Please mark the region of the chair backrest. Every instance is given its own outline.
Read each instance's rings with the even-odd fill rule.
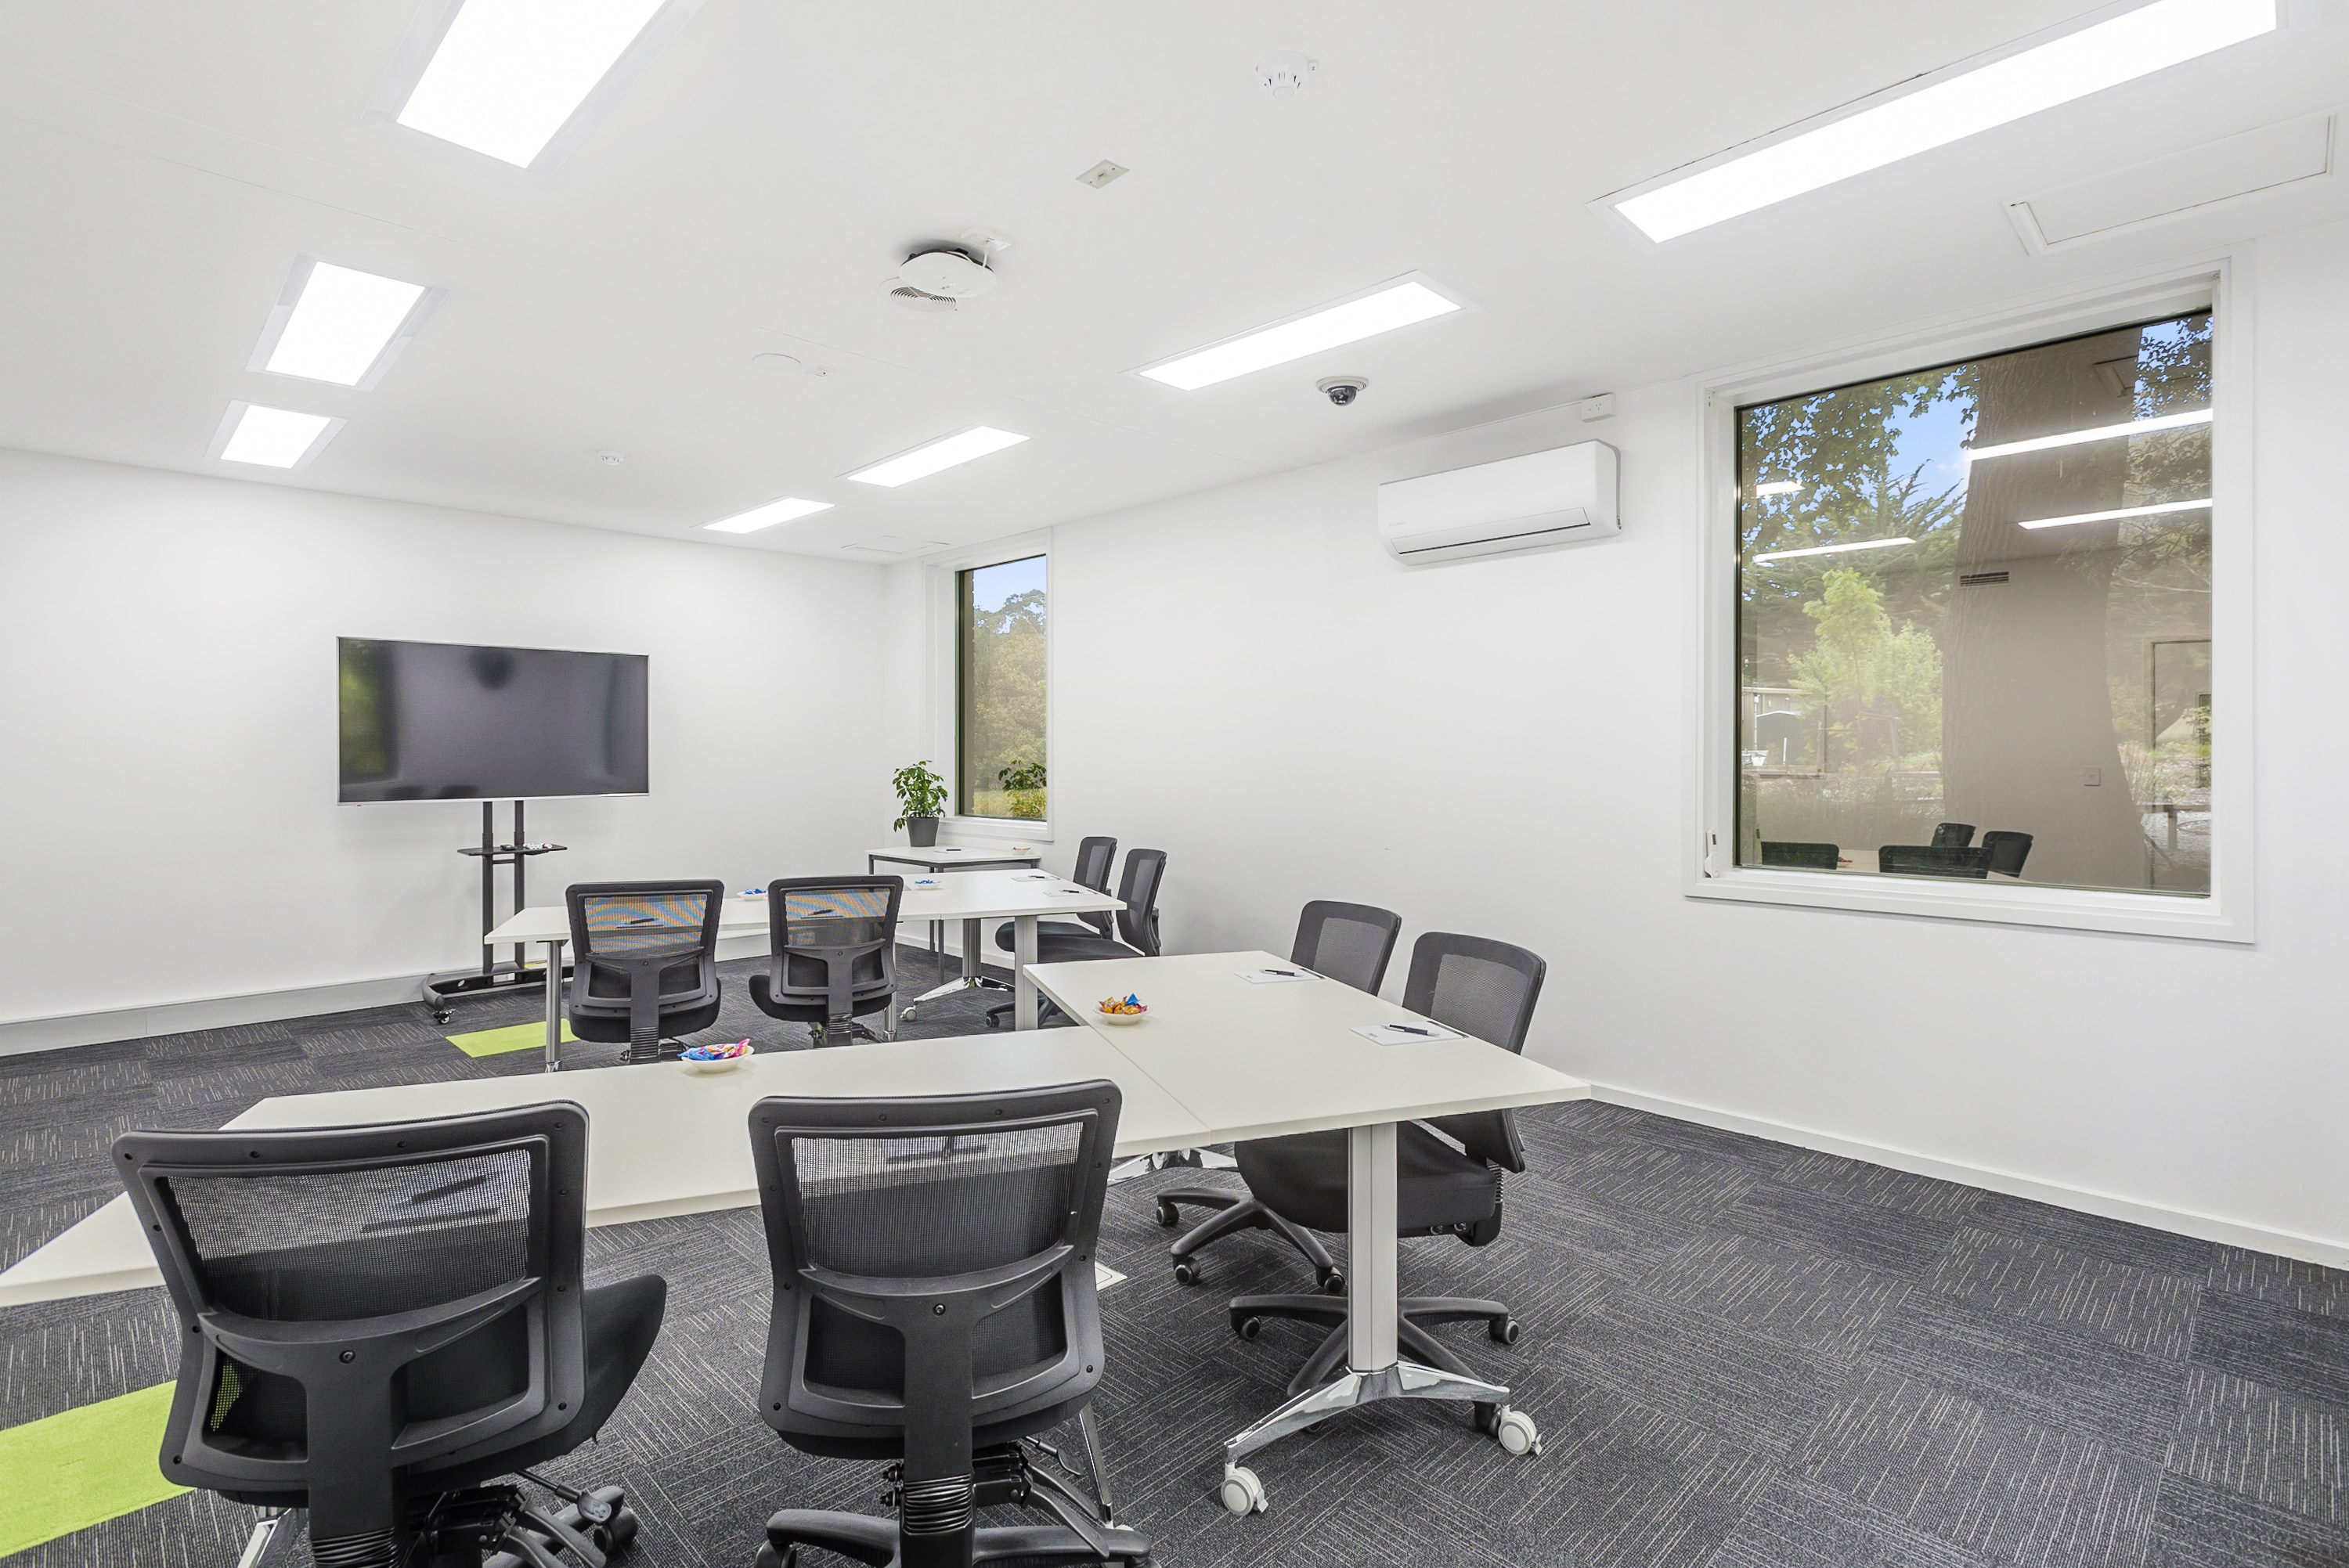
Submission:
[[[1983,834],[1981,847],[1990,852],[1986,872],[2011,876],[2019,876],[2033,842],[2033,837],[2031,833],[2011,830],[1992,830]]]
[[[1524,947],[1464,934],[1430,932],[1415,942],[1402,1002],[1406,1008],[1511,1052],[1520,1052],[1546,976],[1547,962]],[[1428,1123],[1457,1140],[1471,1154],[1516,1172],[1526,1166],[1512,1112],[1504,1109],[1429,1119]]]
[[[1965,848],[1971,844],[1976,827],[1971,824],[1946,821],[1937,824],[1930,844],[1934,848]]]
[[[895,875],[843,876],[774,880],[768,890],[771,934],[770,993],[777,1002],[824,1008],[828,1019],[846,1019],[862,1005],[895,993],[895,942],[904,880]]]
[[[626,1018],[632,1043],[649,1046],[659,1037],[661,1016],[704,1007],[717,999],[719,992],[716,951],[726,884],[718,881],[644,881],[573,884],[566,892],[574,961],[567,1004],[574,1017]]]
[[[1119,940],[1146,956],[1160,955],[1156,900],[1163,879],[1166,857],[1164,851],[1136,848],[1127,853],[1116,897],[1126,906],[1116,913]]]
[[[1879,873],[1969,878],[1986,878],[1991,856],[1987,847],[1886,845],[1878,848]]]
[[[1108,892],[1116,856],[1117,841],[1113,837],[1090,836],[1081,841],[1075,858],[1071,880],[1079,885],[1102,892]],[[1114,929],[1110,913],[1097,911],[1081,913],[1077,918],[1105,938],[1112,936]]]
[[[581,1305],[587,1116],[575,1103],[554,1102],[495,1112],[372,1127],[281,1131],[130,1132],[115,1141],[115,1160],[184,1328],[177,1387],[161,1452],[162,1473],[177,1483],[307,1506],[319,1560],[389,1565],[404,1528],[405,1471],[428,1459],[435,1470],[551,1435],[570,1422],[585,1392]]]
[[[1396,913],[1373,906],[1315,900],[1303,907],[1290,960],[1328,978],[1373,995],[1379,990],[1399,935],[1401,918]]]
[[[1836,844],[1791,841],[1774,841],[1764,840],[1760,843],[1761,865],[1803,869],[1837,870],[1839,863],[1839,846]]]
[[[759,1408],[768,1425],[807,1451],[824,1453],[826,1439],[898,1440],[905,1462],[901,1525],[907,1533],[946,1534],[969,1526],[974,1426],[1012,1422],[1091,1393],[1104,1362],[1092,1264],[1122,1097],[1113,1083],[1098,1080],[983,1095],[868,1099],[769,1098],[755,1105],[749,1119],[775,1293]],[[969,1561],[949,1553],[920,1561]]]

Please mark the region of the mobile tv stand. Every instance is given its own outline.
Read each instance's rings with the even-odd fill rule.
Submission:
[[[481,860],[481,892],[482,931],[484,937],[498,924],[495,875],[498,867],[512,867],[514,911],[525,908],[525,870],[528,858],[564,851],[568,846],[555,844],[529,845],[524,835],[524,801],[512,801],[512,843],[496,843],[492,801],[482,801],[481,844],[461,848],[458,853]],[[493,950],[484,942],[480,972],[427,981],[425,998],[436,1024],[450,1023],[455,1001],[464,996],[543,988],[546,978],[543,965],[533,967],[526,963],[526,946],[517,943],[512,962],[496,962]]]

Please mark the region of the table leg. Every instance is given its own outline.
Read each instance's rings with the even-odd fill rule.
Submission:
[[[563,1017],[562,985],[563,953],[566,939],[548,940],[545,944],[545,1014],[544,1071],[552,1074],[561,1068],[561,1031]]]
[[[1021,1030],[1032,1029],[1038,1026],[1038,992],[1028,967],[1036,962],[1038,943],[1038,917],[1030,913],[1015,917],[1015,1026]]]
[[[1507,1387],[1402,1358],[1398,1352],[1399,1295],[1396,1238],[1398,1210],[1396,1167],[1397,1128],[1389,1122],[1348,1130],[1348,1355],[1346,1367],[1330,1380],[1298,1395],[1227,1439],[1220,1497],[1229,1512],[1243,1514],[1265,1509],[1265,1491],[1255,1473],[1237,1463],[1247,1454],[1346,1409],[1390,1398],[1428,1398],[1506,1406]],[[1539,1443],[1529,1421],[1524,1421],[1522,1439],[1537,1453]]]

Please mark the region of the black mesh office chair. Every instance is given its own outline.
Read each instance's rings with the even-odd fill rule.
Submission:
[[[1504,1109],[1437,1118],[1397,1128],[1399,1235],[1454,1234],[1471,1246],[1486,1245],[1499,1234],[1504,1173],[1526,1169],[1513,1115]],[[1406,1007],[1497,1047],[1520,1051],[1546,975],[1546,962],[1522,947],[1471,936],[1430,932],[1415,943],[1403,1000]],[[1347,1133],[1337,1130],[1238,1144],[1239,1170],[1252,1194],[1282,1218],[1318,1232],[1343,1233],[1348,1223]],[[1242,1338],[1254,1339],[1267,1319],[1294,1319],[1326,1327],[1327,1337],[1289,1384],[1292,1395],[1325,1381],[1349,1347],[1347,1302],[1323,1294],[1239,1296],[1229,1304],[1230,1323]],[[1496,1301],[1455,1297],[1404,1297],[1399,1304],[1398,1338],[1405,1355],[1463,1377],[1476,1375],[1428,1331],[1439,1325],[1482,1320],[1496,1343],[1515,1344],[1519,1329],[1506,1305]],[[1493,1430],[1497,1410],[1479,1404],[1475,1416],[1480,1429]]]
[[[1981,847],[1990,852],[1985,872],[2019,877],[2033,841],[2033,836],[2026,832],[2008,830],[1992,830],[1983,834]]]
[[[1936,848],[1963,849],[1972,844],[1975,825],[1957,822],[1944,821],[1937,824],[1930,844]]]
[[[1878,851],[1879,872],[1883,874],[1982,879],[1987,877],[1991,852],[1986,847],[1884,845]]]
[[[768,974],[752,975],[748,984],[754,1005],[772,1017],[809,1025],[814,1046],[895,1037],[895,934],[904,881],[895,874],[780,879],[769,884],[771,965]],[[878,1036],[856,1019],[882,1013],[886,1033]]]
[[[651,1061],[665,1053],[661,1042],[711,1026],[719,1014],[721,987],[715,963],[719,924],[725,889],[723,882],[664,881],[573,884],[566,892],[574,960],[567,1003],[572,1031],[581,1040],[628,1044],[627,1061]]]
[[[1097,835],[1081,840],[1069,881],[1096,892],[1107,892],[1116,854],[1117,840]],[[1040,921],[1038,927],[1040,942],[1046,936],[1112,938],[1114,929],[1109,911],[1079,913],[1068,921]],[[1016,923],[1005,922],[997,927],[993,940],[998,948],[1007,953],[1016,951]]]
[[[1839,863],[1839,846],[1836,844],[1793,841],[1774,841],[1765,840],[1760,842],[1761,865],[1770,867],[1836,871]]]
[[[1318,901],[1304,906],[1292,950],[1292,964],[1375,995],[1381,985],[1401,929],[1400,915],[1372,906]],[[1202,1187],[1172,1189],[1156,1194],[1156,1217],[1160,1225],[1171,1227],[1180,1222],[1179,1205],[1191,1204],[1218,1212],[1175,1241],[1169,1249],[1177,1280],[1185,1285],[1196,1283],[1201,1274],[1193,1255],[1220,1237],[1245,1230],[1273,1230],[1283,1237],[1315,1267],[1318,1285],[1326,1292],[1342,1292],[1344,1276],[1319,1239],[1303,1227],[1281,1217],[1243,1190]]]
[[[1092,1262],[1121,1100],[1114,1084],[1098,1081],[988,1095],[855,1100],[769,1098],[749,1118],[775,1291],[759,1410],[790,1446],[812,1455],[887,1463],[885,1499],[895,1518],[789,1509],[771,1518],[761,1568],[791,1568],[802,1545],[899,1568],[1147,1562],[1150,1538],[1113,1525],[1090,1405],[1104,1363]],[[1047,1465],[1031,1468],[1022,1443],[1077,1416],[1095,1479],[1095,1500],[1067,1488]],[[1044,1509],[1059,1526],[978,1527],[974,1510],[1008,1502]]]
[[[1125,907],[1114,913],[1119,940],[1092,935],[1043,934],[1040,927],[1037,957],[1039,963],[1075,962],[1160,955],[1157,897],[1164,875],[1166,854],[1157,850],[1138,849],[1127,852],[1116,896]],[[995,1028],[1012,1013],[1012,1004],[991,1007],[986,1015],[987,1027]],[[1040,1017],[1052,1008],[1049,999],[1040,997]]]
[[[482,1484],[567,1453],[595,1436],[628,1389],[659,1333],[667,1286],[652,1274],[588,1289],[582,1281],[587,1116],[569,1102],[374,1127],[283,1131],[131,1132],[116,1140],[114,1156],[183,1327],[178,1381],[160,1460],[168,1480],[264,1508],[305,1511],[265,1523],[246,1561],[284,1554],[306,1525],[321,1568],[459,1567],[498,1551],[497,1563],[552,1568],[563,1550],[591,1568],[636,1531],[617,1487],[583,1493],[529,1478],[566,1501],[559,1510],[525,1504],[518,1488]]]

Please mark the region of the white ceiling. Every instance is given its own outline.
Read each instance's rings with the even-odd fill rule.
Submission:
[[[2335,103],[2349,77],[2349,5],[2294,0],[2288,31],[1658,249],[1630,239],[1585,210],[1594,197],[2081,13],[2077,0],[1980,0],[1961,8],[1837,0],[1644,3],[1203,0],[1174,8],[1034,0],[1013,5],[709,0],[549,180],[504,170],[367,114],[419,0],[6,0],[0,4],[0,445],[763,549],[833,553],[866,537],[965,542],[1168,497],[1601,390],[1630,387],[2349,212],[2349,181],[2336,176],[2141,233],[2033,258],[2002,212],[2022,195]],[[296,253],[444,287],[448,296],[377,388],[337,389],[243,368]],[[1133,377],[1133,367],[1418,269],[1479,309],[1193,394]],[[884,304],[878,285],[912,246],[978,225],[1012,237],[997,289],[950,316],[914,315]],[[237,397],[349,418],[310,469],[282,476],[205,458],[223,407]],[[981,421],[1032,436],[1025,446],[893,491],[841,482],[843,473]],[[697,527],[787,494],[838,501],[833,511],[747,537]],[[1319,60],[1310,86],[1282,102],[1256,84],[1253,62],[1278,47]],[[1312,390],[1332,372],[1367,375],[1371,389],[1342,411]],[[751,366],[759,351],[789,352],[830,374],[779,376]],[[1105,157],[1133,171],[1100,191],[1074,177]]]

